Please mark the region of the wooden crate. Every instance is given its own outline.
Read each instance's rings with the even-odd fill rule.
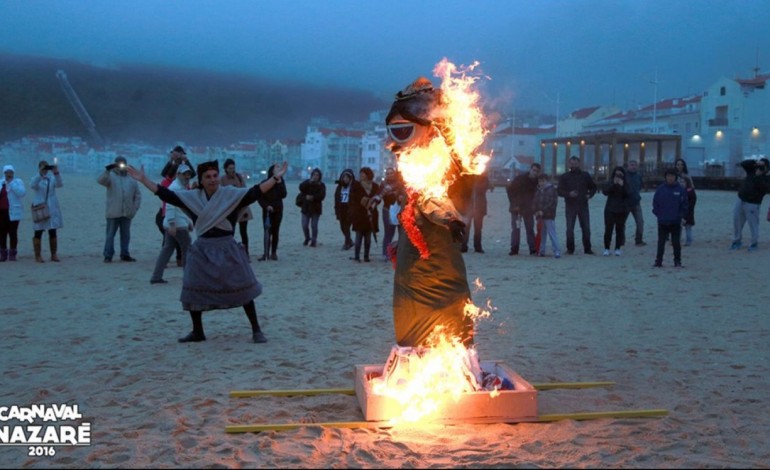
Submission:
[[[498,361],[481,361],[482,370],[496,374],[509,380],[514,384],[514,390],[500,390],[496,396],[492,397],[490,391],[484,391],[463,393],[457,402],[450,398],[438,418],[431,417],[430,421],[449,423],[454,422],[480,422],[533,421],[537,419],[537,390],[508,366]],[[373,394],[371,379],[382,376],[384,364],[379,365],[355,365],[355,392],[366,421],[388,421],[401,416],[404,408],[394,398]]]

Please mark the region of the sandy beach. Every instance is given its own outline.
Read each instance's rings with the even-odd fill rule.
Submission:
[[[329,198],[325,201],[318,248],[303,247],[299,211],[292,203],[299,182],[290,182],[277,262],[256,262],[262,247],[261,226],[250,223],[252,266],[265,290],[255,303],[268,344],[252,344],[248,322],[241,309],[204,313],[207,342],[179,345],[177,338],[190,332],[190,320],[178,301],[183,269],[169,266],[164,276],[170,283],[150,286],[149,280],[160,246],[160,235],[153,220],[160,201],[142,187],[143,204],[132,226],[131,253],[139,262],[103,264],[105,190],[90,176],[63,174],[64,186],[58,190],[65,226],[59,232],[59,262],[35,263],[32,256],[32,225],[28,210],[20,228],[19,262],[0,263],[0,346],[0,406],[64,403],[76,404],[92,428],[90,447],[57,447],[55,457],[29,456],[27,447],[0,447],[0,467],[114,468],[119,467],[331,468],[506,467],[761,468],[770,462],[770,418],[766,407],[770,386],[770,293],[765,286],[770,275],[770,223],[761,218],[759,251],[730,251],[734,192],[698,191],[694,246],[682,248],[684,269],[674,269],[669,245],[662,269],[652,268],[657,231],[651,209],[652,192],[643,193],[646,247],[626,246],[621,257],[601,257],[605,197],[599,194],[591,201],[592,241],[597,256],[575,255],[561,257],[508,256],[511,223],[504,187],[489,193],[489,214],[484,223],[484,254],[467,253],[468,279],[479,279],[487,289],[474,295],[478,304],[489,298],[497,310],[478,324],[476,341],[481,360],[502,360],[530,382],[615,381],[612,389],[546,391],[539,394],[539,413],[667,408],[669,416],[650,419],[608,419],[541,424],[437,425],[383,429],[329,429],[310,425],[293,431],[225,434],[225,426],[234,424],[362,420],[355,396],[230,399],[230,390],[353,387],[354,364],[383,364],[394,341],[391,309],[393,269],[388,262],[356,263],[348,260]],[[561,199],[555,224],[564,251],[564,206]],[[49,260],[46,234],[42,251]],[[333,194],[333,182],[326,181],[328,194]],[[27,185],[31,175],[19,173]]]

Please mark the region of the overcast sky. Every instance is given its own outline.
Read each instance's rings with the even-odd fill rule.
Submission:
[[[763,72],[770,72],[770,0],[518,0],[514,1],[324,0],[293,1],[289,0],[0,0],[0,52],[70,59],[112,66],[128,63],[163,64],[351,86],[369,91],[387,99],[419,75],[431,76],[432,68],[443,56],[460,65],[479,60],[484,73],[492,79],[483,87],[487,98],[503,104],[507,110],[530,108],[562,116],[577,108],[613,103],[625,109],[653,102],[656,67],[658,99],[700,93],[720,77],[752,76],[758,59]]]

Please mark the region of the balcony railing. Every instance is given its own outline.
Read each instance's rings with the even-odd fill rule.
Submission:
[[[726,118],[716,118],[712,119],[708,119],[708,125],[711,127],[723,126],[727,126],[728,124],[728,119]]]

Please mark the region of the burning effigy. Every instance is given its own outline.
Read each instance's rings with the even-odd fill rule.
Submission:
[[[474,330],[477,320],[490,316],[491,307],[478,308],[470,297],[484,287],[476,279],[472,293],[460,248],[465,225],[462,221],[466,198],[470,196],[464,183],[468,176],[482,173],[489,158],[478,151],[484,137],[483,118],[474,86],[478,76],[469,75],[475,66],[460,69],[444,59],[434,68],[434,74],[442,79],[440,87],[435,89],[429,79],[420,77],[398,93],[386,121],[406,193],[399,217],[400,229],[396,254],[393,297],[393,317],[396,342],[384,364],[359,364],[354,367],[354,389],[339,388],[300,390],[251,390],[230,392],[232,397],[271,396],[306,396],[355,393],[365,422],[320,422],[302,420],[297,423],[263,423],[227,426],[227,432],[252,432],[294,429],[310,422],[326,427],[389,427],[405,423],[416,424],[547,422],[566,419],[591,419],[665,416],[666,410],[644,410],[538,414],[538,390],[610,387],[615,382],[560,382],[531,385],[503,362],[479,359],[474,340]]]
[[[386,397],[399,404],[398,416],[387,415],[389,419],[414,421],[441,412],[449,401],[457,402],[463,394],[485,391],[494,393],[515,388],[512,379],[495,366],[483,368],[474,345],[474,326],[477,319],[489,315],[489,311],[474,306],[460,245],[464,235],[463,211],[470,196],[469,176],[483,173],[490,158],[478,151],[485,137],[484,121],[475,84],[480,77],[472,72],[479,63],[460,68],[445,59],[436,65],[433,74],[441,79],[441,86],[435,89],[430,79],[421,76],[397,94],[386,119],[391,149],[396,156],[398,169],[403,179],[406,193],[405,203],[399,215],[399,235],[395,258],[393,313],[396,344],[381,371],[369,371],[371,391],[375,396]]]

